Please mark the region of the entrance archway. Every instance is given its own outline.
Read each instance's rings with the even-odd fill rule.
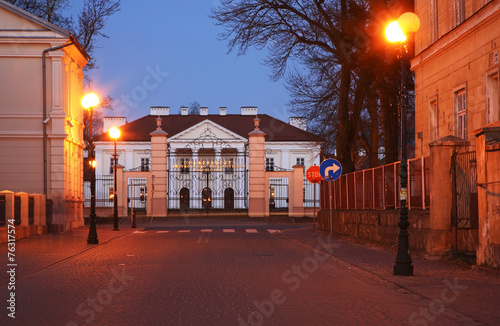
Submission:
[[[189,209],[190,205],[190,193],[189,189],[184,187],[180,191],[180,208],[181,210],[185,210]]]
[[[205,187],[202,192],[202,206],[204,209],[208,209],[212,207],[212,191],[210,188],[206,187]]]
[[[234,208],[234,190],[231,188],[226,188],[224,192],[224,209],[229,210],[233,210]]]

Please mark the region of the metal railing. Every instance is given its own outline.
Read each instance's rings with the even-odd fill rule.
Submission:
[[[396,209],[400,207],[400,200],[399,196],[400,184],[400,161],[386,165],[342,175],[336,181],[321,181],[321,209],[351,210]],[[407,201],[408,209],[425,209],[430,207],[429,184],[429,169],[430,161],[429,157],[422,157],[408,160],[408,199]]]

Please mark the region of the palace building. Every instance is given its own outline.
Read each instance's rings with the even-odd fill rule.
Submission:
[[[150,200],[157,197],[158,177],[163,172],[155,173],[159,169],[165,173],[167,214],[190,212],[194,210],[225,212],[248,212],[252,188],[249,181],[253,176],[250,168],[252,147],[249,134],[256,128],[265,134],[260,167],[263,174],[262,185],[268,184],[265,197],[270,215],[280,212],[288,214],[292,192],[300,192],[300,206],[295,199],[294,206],[306,208],[295,214],[312,214],[314,188],[304,177],[304,167],[320,163],[320,153],[323,139],[306,131],[306,118],[293,118],[287,123],[265,114],[258,114],[258,107],[242,107],[239,114],[228,114],[226,107],[220,107],[218,114],[208,114],[208,108],[202,107],[199,114],[188,114],[188,108],[181,108],[181,114],[170,114],[169,107],[151,107],[149,115],[128,123],[122,118],[105,118],[103,136],[96,142],[97,206],[111,207],[113,195],[114,142],[106,132],[112,126],[119,127],[122,136],[117,140],[118,170],[125,175],[117,180],[128,190],[122,190],[121,198],[128,203],[128,209],[144,209],[149,216],[154,208]],[[156,133],[167,139],[164,150],[167,158],[156,163],[152,153],[152,138]],[[87,203],[90,196],[90,189],[87,181],[85,188]],[[291,177],[295,168],[300,170],[300,183],[296,175]],[[126,215],[127,211],[122,202],[120,215]]]

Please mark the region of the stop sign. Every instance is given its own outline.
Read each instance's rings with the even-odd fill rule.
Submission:
[[[320,171],[319,166],[315,165],[311,166],[306,170],[306,177],[309,182],[314,183],[318,183],[323,179],[320,174]]]

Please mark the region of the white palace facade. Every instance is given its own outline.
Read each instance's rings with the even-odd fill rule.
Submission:
[[[301,192],[302,206],[312,208],[302,211],[304,215],[312,215],[314,186],[305,180],[303,171],[313,164],[320,165],[320,153],[323,139],[306,131],[305,118],[293,118],[287,123],[264,114],[258,114],[256,107],[242,107],[240,114],[228,114],[226,107],[221,107],[218,114],[208,114],[208,108],[202,107],[199,114],[188,114],[188,108],[181,108],[181,114],[170,114],[169,107],[152,107],[149,115],[128,123],[122,118],[104,118],[104,133],[96,143],[97,207],[112,207],[113,182],[114,143],[106,132],[112,127],[118,127],[122,133],[117,144],[119,182],[127,187],[126,196],[118,194],[129,205],[119,204],[123,216],[130,208],[146,210],[147,215],[154,209],[148,202],[150,197],[157,196],[158,173],[154,172],[156,163],[152,157],[152,138],[155,127],[166,139],[166,168],[166,188],[167,214],[190,212],[197,210],[209,210],[220,213],[227,211],[248,211],[250,191],[249,178],[251,179],[249,134],[255,127],[255,118],[258,117],[258,129],[265,134],[265,138],[261,168],[269,176],[261,182],[266,184],[266,204],[269,208],[270,214],[288,211],[289,201],[292,191]],[[293,188],[290,177],[294,168],[300,170],[300,189]],[[85,181],[86,206],[89,206],[90,183]],[[315,205],[319,208],[319,188]]]

